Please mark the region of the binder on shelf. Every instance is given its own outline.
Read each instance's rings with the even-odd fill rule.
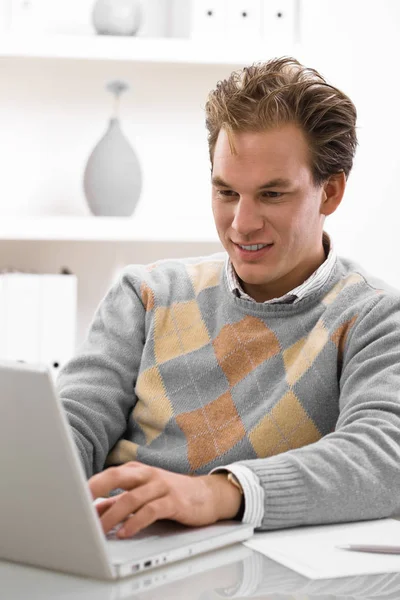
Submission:
[[[282,48],[282,46],[287,45],[289,51],[295,40],[296,1],[297,0],[261,0],[261,34],[263,39],[268,43],[268,47],[277,47]]]
[[[228,0],[226,4],[227,6],[227,34],[231,37],[236,36],[239,43],[242,38],[251,39],[257,41],[261,38],[261,5],[260,0]]]
[[[39,313],[39,320],[41,324],[39,343],[39,362],[46,365],[51,371],[55,379],[60,368],[71,358],[75,350],[77,306],[77,280],[75,275],[54,275],[48,274],[40,276],[41,280],[42,294]]]
[[[4,322],[3,359],[14,360],[36,363],[39,361],[39,350],[40,322],[38,317],[40,301],[40,279],[36,274],[22,273],[6,273],[2,275],[3,280],[4,304]]]
[[[12,272],[0,274],[0,358],[43,364],[48,366],[55,380],[59,370],[73,354],[75,350],[77,306],[77,279],[75,275],[53,275]]]
[[[227,11],[227,0],[192,0],[191,36],[193,38],[211,38],[222,37],[226,34]]]

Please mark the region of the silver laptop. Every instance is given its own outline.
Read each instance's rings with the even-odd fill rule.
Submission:
[[[223,521],[207,527],[190,528],[168,521],[160,521],[128,540],[107,539],[102,530],[90,493],[69,425],[47,367],[0,360],[0,559],[12,561],[100,579],[117,579],[248,539],[253,533],[252,526],[232,521]]]

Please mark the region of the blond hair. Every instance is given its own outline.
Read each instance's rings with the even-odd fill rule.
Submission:
[[[337,88],[329,84],[325,80],[316,70],[305,67],[292,57],[281,57],[262,63],[257,63],[232,73],[228,79],[218,82],[216,88],[210,92],[205,108],[210,159],[212,164],[216,142],[221,128],[227,131],[230,140],[232,152],[234,151],[233,132],[254,131],[258,132],[291,123],[298,125],[304,133],[309,144],[313,179],[316,185],[322,184],[329,176],[343,171],[347,179],[351,170],[357,143],[356,130],[355,126],[357,115],[355,106],[349,98]]]

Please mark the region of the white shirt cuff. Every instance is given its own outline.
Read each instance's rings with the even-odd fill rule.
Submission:
[[[210,474],[220,471],[230,471],[235,475],[243,489],[245,504],[245,509],[242,522],[253,525],[256,528],[261,526],[262,521],[264,514],[264,491],[256,474],[247,467],[239,464],[233,464],[223,467],[217,467],[210,472]]]

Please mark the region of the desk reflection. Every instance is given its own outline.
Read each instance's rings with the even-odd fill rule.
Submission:
[[[223,598],[255,598],[262,600],[400,600],[400,573],[318,580],[311,580],[240,544],[155,570],[114,583],[85,579],[4,562],[0,562],[0,597],[9,600],[106,600],[217,600]]]

